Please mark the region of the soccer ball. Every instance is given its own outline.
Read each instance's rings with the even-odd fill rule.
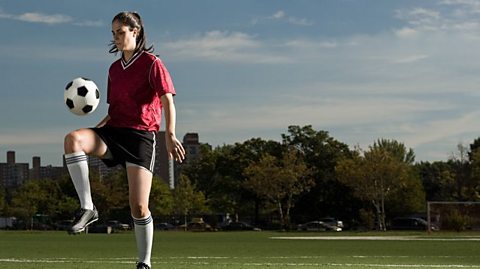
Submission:
[[[74,79],[66,85],[64,95],[64,101],[70,112],[81,116],[89,114],[93,112],[97,107],[99,103],[100,98],[100,94],[98,88],[95,83],[91,80],[83,77],[79,77]]]

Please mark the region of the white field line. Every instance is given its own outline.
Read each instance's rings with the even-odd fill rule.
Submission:
[[[326,266],[343,268],[347,267],[364,268],[370,268],[374,267],[383,268],[463,268],[475,268],[480,269],[480,265],[445,264],[392,264],[362,263],[331,263],[327,262],[323,263],[307,262],[232,262],[214,261],[216,260],[236,258],[239,257],[171,257],[172,259],[166,257],[166,261],[162,258],[155,259],[151,262],[154,264],[173,264],[196,265],[219,266],[241,266],[242,268],[249,267],[261,268],[268,267],[272,267],[274,268],[279,266],[288,267],[317,267],[321,268]],[[136,258],[108,258],[88,260],[77,258],[55,258],[33,259],[5,258],[0,258],[0,264],[5,263],[29,264],[32,263],[61,263],[65,264],[74,263],[103,264],[133,264],[135,259]],[[250,257],[254,259],[259,257]],[[183,258],[183,261],[177,260]],[[310,256],[314,258],[318,256]]]
[[[480,241],[480,237],[463,237],[441,238],[430,237],[408,236],[282,236],[278,237],[270,237],[270,239],[281,240],[364,240],[369,241],[367,240],[376,241]]]

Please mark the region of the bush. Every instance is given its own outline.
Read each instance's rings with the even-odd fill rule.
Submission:
[[[444,230],[464,231],[465,230],[470,226],[470,218],[466,215],[460,213],[459,210],[455,209],[450,209],[443,215],[440,221],[441,221],[441,229]]]

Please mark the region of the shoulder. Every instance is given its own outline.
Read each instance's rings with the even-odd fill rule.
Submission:
[[[158,55],[155,55],[149,52],[144,52],[145,57],[149,59],[149,62],[150,70],[155,70],[153,69],[160,70],[165,70],[166,68],[163,62]]]
[[[115,67],[120,65],[121,63],[121,58],[118,59],[111,64],[109,68],[110,70]]]
[[[146,51],[144,51],[142,57],[146,58],[147,59],[151,62],[161,61],[160,60],[160,58],[158,56]]]

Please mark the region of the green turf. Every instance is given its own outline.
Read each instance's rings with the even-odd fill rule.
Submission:
[[[212,269],[227,268],[231,269],[292,268],[336,268],[463,268],[480,268],[480,234],[436,234],[428,236],[424,233],[350,233],[344,232],[335,234],[321,233],[240,232],[193,233],[189,232],[156,232],[155,237],[153,259],[153,269],[161,268],[176,269]],[[52,268],[100,268],[113,269],[134,268],[136,253],[134,237],[132,232],[107,235],[103,234],[94,234],[70,236],[63,232],[33,232],[1,231],[0,236],[0,268],[23,268],[27,269]],[[389,240],[352,240],[343,238],[343,240],[295,240],[273,239],[271,237],[326,236],[344,236],[380,236],[388,236]]]

